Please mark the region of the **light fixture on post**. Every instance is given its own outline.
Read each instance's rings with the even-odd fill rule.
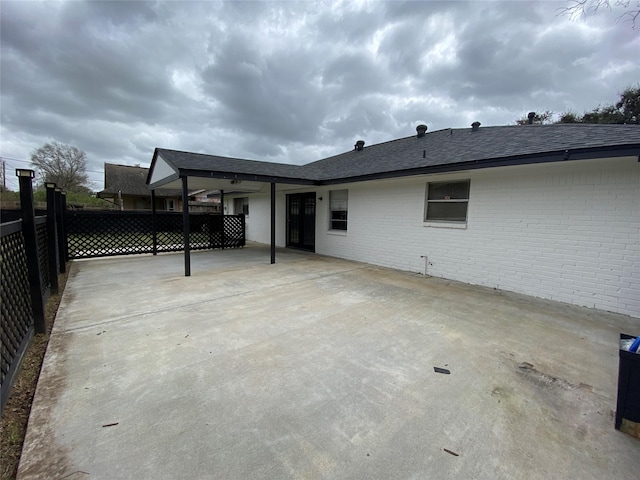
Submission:
[[[30,169],[16,169],[16,176],[18,177],[19,185],[19,191],[21,208],[23,212],[23,222],[25,213],[29,216],[30,211],[34,209],[33,196],[33,189],[32,180],[35,176],[35,172]]]
[[[45,188],[50,189],[54,189],[54,191],[56,187],[56,183],[52,182],[45,182]]]
[[[35,173],[33,170],[27,169],[16,169],[16,176],[19,177],[27,177],[32,179],[35,177]]]

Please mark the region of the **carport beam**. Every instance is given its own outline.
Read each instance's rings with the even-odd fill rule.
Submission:
[[[190,235],[189,222],[188,188],[187,176],[182,176],[182,189],[183,211],[183,232],[184,252],[185,274],[186,278],[191,275],[190,260],[190,250],[189,235]]]
[[[275,243],[276,235],[275,231],[276,223],[276,185],[273,181],[271,184],[271,259],[270,263],[275,265]]]

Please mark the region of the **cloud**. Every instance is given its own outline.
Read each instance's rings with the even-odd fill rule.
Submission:
[[[617,100],[617,94],[640,79],[639,34],[606,12],[578,22],[556,14],[564,2],[377,2],[355,1],[281,2],[199,2],[95,1],[27,2],[3,0],[1,22],[0,155],[10,159],[8,167],[23,166],[32,150],[53,139],[86,150],[92,179],[100,188],[103,162],[148,165],[155,146],[260,160],[303,163],[351,149],[355,140],[364,139],[369,144],[414,134],[417,123],[427,123],[430,129],[465,127],[477,119],[484,125],[508,124],[529,110],[584,111]]]

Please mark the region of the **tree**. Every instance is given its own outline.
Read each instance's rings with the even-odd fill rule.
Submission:
[[[538,125],[554,123],[553,120],[554,115],[555,115],[553,111],[547,110],[541,113],[531,112],[527,115],[520,118],[516,120],[516,124],[521,125],[534,124]]]
[[[582,119],[582,117],[572,111],[568,111],[561,114],[557,123],[581,123]]]
[[[626,88],[620,96],[620,100],[616,103],[615,107],[621,112],[625,123],[628,124],[640,124],[640,83],[635,88],[630,86]]]
[[[570,6],[558,8],[559,15],[565,15],[572,19],[580,18],[584,18],[589,15],[597,14],[599,10],[604,9],[622,11],[615,22],[630,22],[633,30],[635,29],[636,21],[640,19],[640,0],[570,0],[567,2]]]
[[[59,143],[54,141],[46,144],[32,152],[30,157],[31,162],[38,171],[42,182],[54,182],[59,187],[68,192],[87,192],[89,185],[89,180],[86,170],[86,153],[75,147]]]
[[[582,116],[576,114],[570,111],[561,114],[557,123],[589,123],[612,124],[640,124],[640,84],[635,87],[628,86],[619,96],[619,101],[613,104],[598,107],[589,112],[585,112]]]
[[[628,86],[619,96],[619,101],[614,104],[599,106],[591,110],[580,115],[572,111],[569,111],[559,114],[558,120],[554,120],[555,113],[547,110],[539,114],[532,111],[529,115],[533,115],[532,124],[571,123],[610,124],[640,124],[640,84],[634,87]],[[521,125],[525,125],[530,123],[530,116],[525,116],[516,120],[516,124]]]

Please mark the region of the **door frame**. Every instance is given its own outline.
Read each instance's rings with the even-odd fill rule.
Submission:
[[[289,248],[293,248],[316,253],[315,252],[315,246],[316,214],[317,205],[316,196],[316,191],[312,192],[305,192],[289,194],[286,195],[286,246]],[[297,197],[300,201],[300,213],[298,223],[298,227],[300,242],[296,243],[291,243],[291,200]],[[313,244],[304,244],[304,231],[305,218],[306,216],[312,216],[311,223],[313,226]],[[307,215],[304,210],[304,199],[313,198],[313,215]]]

